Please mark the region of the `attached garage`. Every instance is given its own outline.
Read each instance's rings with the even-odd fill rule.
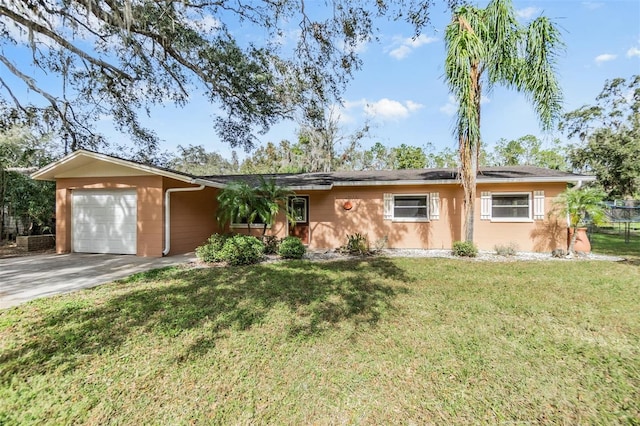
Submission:
[[[216,195],[222,184],[201,179],[191,175],[159,168],[85,150],[78,150],[38,171],[32,176],[36,179],[56,181],[56,253],[80,252],[85,253],[127,254],[154,257],[184,253],[192,251],[218,229],[214,214],[217,208]]]
[[[125,190],[108,190],[73,190],[72,195],[72,219],[71,223],[72,245],[72,252],[122,254],[136,254],[137,246],[137,197],[135,189]]]

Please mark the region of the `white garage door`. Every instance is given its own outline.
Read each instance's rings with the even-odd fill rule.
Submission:
[[[124,254],[136,254],[137,195],[135,190],[75,190],[72,194],[72,248],[73,252]]]

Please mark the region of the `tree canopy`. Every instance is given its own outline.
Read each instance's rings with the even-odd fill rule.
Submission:
[[[212,121],[221,139],[235,147],[251,148],[257,132],[264,131],[297,108],[312,115],[327,98],[338,96],[351,75],[362,64],[357,54],[359,45],[375,37],[375,19],[383,17],[408,21],[418,32],[428,21],[428,10],[433,0],[337,0],[320,5],[302,0],[263,1],[259,2],[192,0],[143,1],[139,0],[1,0],[0,5],[0,40],[4,47],[0,54],[0,97],[9,101],[26,117],[46,123],[64,143],[65,152],[79,148],[99,149],[106,145],[104,138],[96,132],[93,123],[101,117],[110,117],[117,129],[129,134],[142,150],[152,151],[157,147],[158,135],[141,125],[139,114],[149,113],[151,106],[170,102],[183,106],[196,93],[202,93],[222,111]],[[27,92],[40,96],[44,103],[33,108],[23,95]]]
[[[572,147],[569,153],[570,160],[574,167],[583,173],[594,173],[610,198],[627,198],[640,196],[640,75],[634,75],[630,79],[618,78],[606,82],[602,91],[598,96],[596,105],[586,105],[564,115],[560,128],[566,132],[569,137],[577,137],[581,141]]]

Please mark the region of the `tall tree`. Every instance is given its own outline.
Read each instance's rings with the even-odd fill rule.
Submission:
[[[596,99],[597,105],[586,105],[564,115],[560,128],[566,132],[569,137],[578,137],[580,142],[571,148],[569,155],[570,161],[579,172],[594,173],[610,198],[631,198],[640,196],[640,75],[635,75],[629,79],[617,78],[606,82],[602,91]]]
[[[553,141],[553,146],[549,148],[545,147],[542,141],[534,135],[527,135],[514,140],[499,139],[489,156],[489,163],[496,166],[525,165],[548,168],[558,170],[568,170],[569,166],[566,157],[566,146],[563,146],[558,139]]]
[[[425,167],[427,162],[427,158],[422,148],[415,146],[405,145],[407,144],[401,144],[400,146],[392,149],[393,157],[393,169],[420,169]]]
[[[476,192],[476,181],[481,140],[480,123],[480,110],[483,88],[489,90],[496,85],[503,85],[526,94],[532,102],[544,129],[550,129],[561,109],[561,91],[555,75],[555,60],[559,49],[562,45],[559,31],[549,19],[541,16],[525,26],[518,22],[511,0],[491,0],[485,9],[468,6],[463,6],[455,10],[452,21],[446,28],[445,39],[447,54],[445,61],[445,78],[451,92],[456,97],[458,104],[455,134],[459,145],[461,183],[464,191],[464,237],[466,241],[473,241],[474,215]]]
[[[5,237],[6,233],[4,227],[7,215],[16,220],[21,222],[26,233],[30,234],[49,227],[55,210],[55,186],[54,182],[34,181],[28,177],[29,172],[36,170],[57,158],[57,154],[52,147],[49,139],[36,137],[27,127],[15,125],[9,128],[0,127],[0,239]]]
[[[178,155],[170,159],[167,164],[169,168],[199,176],[225,174],[231,174],[239,171],[232,162],[226,159],[216,152],[207,152],[202,145],[183,147],[182,145],[178,145]]]
[[[333,0],[330,5],[317,5],[304,0],[258,1],[229,0],[225,1],[191,0],[140,1],[128,0],[2,0],[0,4],[0,43],[11,48],[0,51],[0,95],[25,111],[29,108],[21,94],[38,95],[47,108],[43,114],[55,124],[66,150],[104,147],[106,142],[91,125],[103,116],[111,117],[116,128],[127,133],[150,153],[157,145],[157,135],[142,126],[138,114],[149,114],[151,106],[171,102],[183,106],[193,93],[203,94],[223,112],[213,120],[221,140],[249,149],[255,141],[254,131],[265,131],[277,120],[290,116],[294,106],[338,96],[353,71],[361,66],[357,48],[374,36],[376,18],[383,16],[409,21],[418,30],[428,22],[429,0]],[[295,46],[288,45],[285,35],[297,30]],[[246,33],[259,34],[252,42],[244,42]],[[30,58],[30,62],[16,62],[15,58]]]

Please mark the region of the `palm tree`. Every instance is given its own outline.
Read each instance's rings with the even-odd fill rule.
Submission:
[[[267,180],[260,176],[258,186],[255,190],[257,201],[256,210],[264,225],[263,231],[263,235],[266,235],[267,226],[272,224],[280,209],[284,208],[287,218],[290,223],[295,221],[293,216],[286,207],[289,198],[295,195],[293,192],[281,186],[277,185],[273,179]]]
[[[257,200],[255,189],[245,182],[239,181],[234,181],[224,188],[217,197],[218,205],[217,218],[220,224],[246,222],[248,232],[250,232],[251,225],[257,217],[258,213],[256,208]]]
[[[263,230],[265,236],[267,227],[272,224],[280,210],[284,208],[289,222],[294,223],[295,219],[286,208],[289,197],[294,196],[293,192],[276,184],[273,179],[267,181],[264,177],[259,176],[259,185],[254,187],[243,181],[233,181],[221,191],[217,198],[218,202],[217,218],[220,224],[246,222],[248,232],[250,232],[251,226],[259,218],[264,225]]]
[[[600,223],[604,217],[605,213],[605,209],[603,201],[605,195],[603,191],[598,188],[592,187],[575,187],[567,189],[558,196],[554,203],[558,214],[567,216],[572,233],[568,249],[569,255],[573,255],[579,227],[584,226],[587,219],[596,224]]]
[[[500,84],[526,94],[532,102],[543,128],[548,131],[561,112],[561,92],[555,74],[555,61],[558,51],[562,46],[559,30],[547,17],[539,17],[524,27],[517,21],[511,0],[491,0],[485,9],[468,6],[459,7],[454,13],[452,21],[446,28],[445,39],[447,54],[445,62],[445,78],[452,94],[456,97],[458,105],[455,135],[458,139],[461,181],[464,192],[464,207],[465,217],[464,236],[466,241],[473,241],[474,209],[476,194],[476,180],[481,139],[480,128],[480,115],[482,91],[483,87],[489,90],[496,85]]]

